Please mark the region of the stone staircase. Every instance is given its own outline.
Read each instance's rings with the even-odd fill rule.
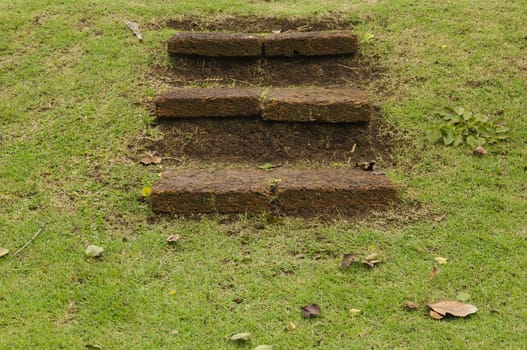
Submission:
[[[368,166],[359,169],[350,164],[329,165],[325,162],[304,165],[302,159],[284,164],[263,164],[266,158],[254,159],[253,164],[230,162],[206,162],[198,167],[164,172],[154,185],[151,197],[154,212],[184,214],[258,212],[289,213],[328,210],[360,210],[384,207],[396,200],[396,188],[383,172]],[[198,87],[178,87],[162,93],[155,99],[155,112],[159,122],[169,126],[164,133],[177,133],[178,127],[190,121],[206,121],[218,125],[233,120],[242,120],[272,130],[279,125],[290,125],[293,131],[300,123],[304,129],[312,130],[330,124],[335,128],[364,128],[376,111],[366,94],[358,89],[340,86],[324,87],[301,86],[287,87],[263,86]],[[358,49],[357,37],[349,31],[332,32],[297,32],[266,34],[178,32],[168,42],[168,54],[188,59],[215,58],[238,64],[240,60],[271,60],[275,57],[308,60],[339,55],[355,55]],[[244,140],[244,130],[233,129],[216,135],[218,139],[230,138]],[[237,153],[237,149],[230,148],[225,153]],[[212,125],[207,132],[215,131]],[[313,143],[321,141],[314,138]]]

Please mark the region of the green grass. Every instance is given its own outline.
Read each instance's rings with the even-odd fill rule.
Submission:
[[[0,1],[0,245],[12,251],[0,260],[0,349],[80,349],[94,343],[105,349],[251,349],[260,344],[271,344],[277,349],[452,348],[513,349],[526,348],[527,188],[527,38],[527,1],[322,1],[186,1],[153,3],[149,1]],[[360,21],[355,30],[359,35],[374,34],[374,39],[363,47],[367,55],[376,55],[387,70],[374,92],[384,106],[383,118],[406,138],[406,145],[396,149],[397,165],[386,170],[400,187],[403,206],[395,211],[351,221],[337,219],[332,224],[295,218],[272,224],[261,217],[242,217],[230,222],[208,217],[198,221],[164,220],[149,225],[150,208],[136,199],[141,188],[152,183],[161,169],[140,167],[133,159],[136,149],[127,147],[142,137],[157,134],[145,105],[161,87],[150,73],[150,64],[167,64],[163,49],[171,30],[145,28],[176,15],[231,13],[286,15],[318,15],[337,10]],[[504,119],[511,128],[509,141],[489,147],[489,156],[474,158],[468,148],[448,148],[428,145],[424,134],[439,121],[433,112],[457,105]],[[466,319],[430,320],[424,302],[454,298],[461,290],[469,293],[480,312]],[[375,247],[385,262],[375,269],[339,269],[341,255],[350,251],[367,255]],[[322,306],[322,318],[301,320],[299,306],[315,302]],[[141,23],[146,42],[139,44],[123,23],[126,18]],[[82,253],[89,243],[105,247],[103,259],[91,261]],[[241,332],[252,332],[252,343],[239,347],[228,342],[229,335]],[[436,255],[450,258],[433,281],[428,277]],[[12,255],[44,224],[48,224],[42,234],[17,256]],[[401,306],[406,299],[421,303],[421,310],[407,313]],[[182,238],[176,247],[168,247],[164,239],[177,232]],[[363,313],[352,318],[350,308],[362,309]],[[437,223],[433,217],[448,214],[445,220]]]

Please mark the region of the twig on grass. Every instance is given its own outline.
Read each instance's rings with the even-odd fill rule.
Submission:
[[[43,224],[39,229],[33,236],[30,240],[29,240],[20,248],[13,254],[13,258],[14,257],[18,254],[24,249],[35,239],[41,234],[44,229],[46,225],[47,224]]]

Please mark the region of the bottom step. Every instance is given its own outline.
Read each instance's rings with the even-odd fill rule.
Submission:
[[[259,212],[277,210],[285,212],[326,209],[363,209],[388,205],[396,200],[396,189],[393,183],[382,173],[343,168],[302,169],[278,168],[268,171],[252,169],[234,170],[219,170],[197,169],[163,173],[160,179],[154,185],[151,197],[153,211],[161,213],[176,213],[181,214]]]

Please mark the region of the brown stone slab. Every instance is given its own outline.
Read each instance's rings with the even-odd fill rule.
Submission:
[[[208,88],[194,89],[178,88],[159,95],[155,100],[156,116],[161,117],[188,118],[205,117],[239,117],[256,116],[260,114],[260,98],[261,90],[252,88],[237,89],[233,88]]]
[[[285,212],[307,210],[334,209],[363,209],[388,205],[396,200],[396,187],[385,175],[376,175],[371,172],[344,168],[302,169],[280,168],[270,171],[252,169],[234,170],[215,170],[199,169],[164,173],[159,181],[154,184],[151,200],[154,211],[164,213],[209,213],[260,212],[273,209],[280,209]]]
[[[264,49],[264,54],[269,57],[278,56],[294,57],[295,56],[317,56],[332,55],[353,54],[357,52],[358,48],[358,43],[357,36],[347,31],[339,32],[296,32],[276,34],[265,36],[263,41]]]
[[[312,169],[298,170],[278,169],[274,175],[282,180],[278,185],[278,191],[277,196],[284,211],[289,211],[309,209],[340,208],[345,209],[357,209],[382,206],[386,205],[396,200],[396,187],[384,174],[375,175],[371,172],[346,168],[324,168],[322,169]]]
[[[163,174],[160,180],[155,183],[151,196],[153,211],[167,213],[203,213],[218,212],[222,213],[245,212],[257,212],[266,210],[269,206],[269,202],[271,198],[266,174],[262,172],[237,170],[186,170],[178,172],[167,172]]]
[[[190,55],[216,57],[254,57],[261,56],[262,52],[262,46],[261,37],[254,35],[247,34],[229,33],[213,32],[209,33],[183,32],[179,32],[169,39],[167,48],[169,53],[173,55]]]
[[[294,89],[280,88],[269,90],[262,104],[262,116],[263,120],[298,122],[312,122],[316,121],[323,122],[368,122],[373,112],[373,107],[366,97],[361,91],[349,88],[327,89],[320,89],[308,88]]]

